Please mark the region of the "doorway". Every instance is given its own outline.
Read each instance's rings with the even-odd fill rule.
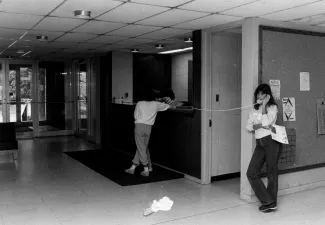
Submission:
[[[50,67],[53,63],[39,63],[33,60],[0,59],[0,123],[6,123],[11,122],[15,124],[16,130],[16,139],[48,136],[69,135],[74,134],[71,115],[73,102],[71,99],[72,94],[71,87],[71,73],[64,73],[64,62],[60,63],[61,67],[60,72],[57,73],[58,63],[54,63],[52,67]]]
[[[33,137],[33,128],[35,125],[35,111],[35,107],[33,103],[35,99],[35,95],[33,85],[35,78],[35,72],[36,70],[34,62],[27,61],[11,60],[5,61],[0,61],[0,91],[1,111],[0,122],[4,123],[9,122],[15,123],[16,128],[16,132],[17,138],[24,138]]]
[[[212,180],[222,177],[227,178],[236,177],[240,177],[240,162],[241,140],[241,110],[236,108],[241,107],[241,66],[242,42],[241,27],[212,33],[211,36],[211,109],[211,118],[212,122],[211,135],[211,174]],[[238,188],[239,186],[239,178],[238,180]]]
[[[94,70],[94,63],[95,63],[93,59],[87,59],[83,60],[77,60],[74,64],[76,80],[76,114],[76,133],[83,138],[91,141],[96,142],[96,131],[95,133],[96,125],[96,88],[96,73]]]

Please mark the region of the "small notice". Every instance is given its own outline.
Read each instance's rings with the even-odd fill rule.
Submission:
[[[310,91],[310,76],[309,72],[300,72],[300,91]]]
[[[282,98],[283,112],[283,121],[296,121],[295,108],[295,98],[289,97],[285,98]]]
[[[274,129],[275,127],[276,133],[271,132],[272,139],[281,143],[285,144],[289,144],[286,131],[285,127],[277,125],[273,125]]]
[[[277,100],[281,99],[280,98],[280,80],[269,80],[269,84],[271,88],[273,97]]]
[[[318,134],[325,134],[325,98],[317,98],[317,120],[318,130]]]

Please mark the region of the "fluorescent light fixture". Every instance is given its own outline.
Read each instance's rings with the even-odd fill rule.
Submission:
[[[48,39],[48,37],[46,36],[37,36],[36,39],[40,41],[47,41]]]
[[[25,53],[22,55],[22,57],[30,53],[32,51],[29,51]]]
[[[164,47],[165,46],[161,44],[157,44],[156,46],[155,44],[156,49],[163,49]]]
[[[193,41],[191,37],[187,38],[184,38],[184,42],[188,43],[192,43]]]
[[[22,54],[26,52],[23,50],[18,50],[17,52],[18,54]]]
[[[91,17],[91,11],[79,10],[75,10],[74,12],[74,16],[79,17],[77,18],[90,19]]]
[[[133,53],[135,53],[139,52],[139,49],[131,49],[132,54]]]
[[[161,52],[158,54],[169,54],[183,52],[185,51],[189,51],[193,49],[193,47],[189,47],[187,48],[178,49],[167,51]]]
[[[16,42],[17,44],[17,40],[15,41],[11,44],[7,47],[9,48],[15,44]]]

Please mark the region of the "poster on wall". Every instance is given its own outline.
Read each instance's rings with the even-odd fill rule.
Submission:
[[[325,98],[317,98],[317,120],[318,130],[318,134],[325,134]]]
[[[269,84],[271,88],[273,97],[277,100],[281,99],[280,98],[280,80],[269,80]]]
[[[287,98],[282,98],[283,112],[283,121],[296,121],[295,108],[295,98],[291,97],[285,97]]]
[[[300,91],[310,91],[310,76],[309,72],[300,72]]]

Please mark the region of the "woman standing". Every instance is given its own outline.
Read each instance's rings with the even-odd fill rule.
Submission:
[[[270,212],[277,209],[278,178],[278,161],[280,152],[279,151],[279,143],[273,140],[271,136],[271,130],[277,119],[278,108],[272,95],[271,89],[268,84],[261,84],[256,89],[254,93],[254,107],[250,113],[247,123],[247,129],[255,133],[256,146],[247,171],[247,177],[257,197],[262,204],[259,208],[260,211],[265,212]],[[266,163],[268,183],[266,188],[260,177],[261,169],[264,163]]]

